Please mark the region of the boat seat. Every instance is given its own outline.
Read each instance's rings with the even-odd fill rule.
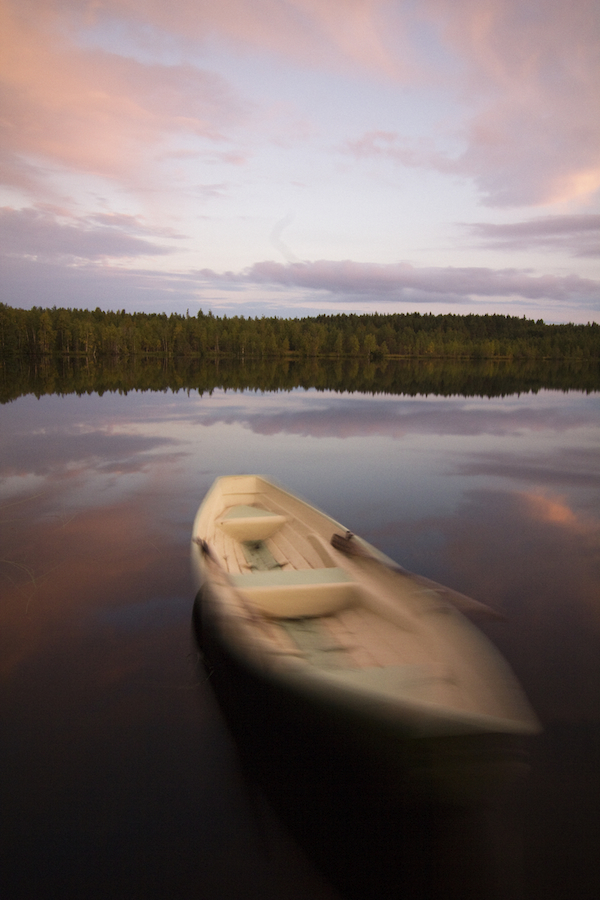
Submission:
[[[271,617],[286,619],[330,615],[354,603],[358,598],[359,586],[344,569],[331,567],[314,569],[260,571],[250,574],[230,575],[232,583],[248,597],[259,611]]]
[[[217,520],[217,524],[231,537],[241,542],[252,541],[263,541],[272,536],[287,521],[286,517],[261,508],[247,505],[238,505],[232,507],[221,517]]]

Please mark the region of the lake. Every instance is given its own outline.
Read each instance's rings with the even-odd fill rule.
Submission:
[[[0,409],[1,592],[0,647],[2,897],[171,898],[310,900],[374,896],[595,899],[600,885],[597,848],[600,818],[600,393],[540,388],[464,395],[453,389],[390,391],[375,373],[369,390],[285,386],[285,390],[225,389],[212,382],[209,389],[133,390],[73,393],[19,389]],[[336,808],[313,798],[302,813],[305,838],[309,805],[326,836],[316,856],[293,823],[250,779],[215,699],[193,635],[189,541],[194,512],[216,476],[223,473],[264,473],[321,508],[404,566],[481,600],[503,613],[506,621],[478,623],[508,658],[545,728],[532,744],[530,775],[484,811],[394,809],[353,796]]]

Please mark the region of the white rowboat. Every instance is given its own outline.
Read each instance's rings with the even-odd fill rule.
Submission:
[[[510,667],[493,645],[449,600],[468,606],[469,598],[406,572],[361,539],[349,536],[341,524],[261,476],[247,475],[218,478],[199,509],[192,529],[192,565],[199,590],[195,611],[207,664],[230,685],[230,696],[264,698],[288,735],[295,725],[312,739],[321,729],[325,740],[352,750],[395,789],[458,801],[480,798],[524,769],[523,740],[541,727]],[[474,611],[486,608],[472,601]]]

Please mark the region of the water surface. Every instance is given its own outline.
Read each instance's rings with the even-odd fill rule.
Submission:
[[[230,392],[218,388],[204,394],[184,391],[22,396],[0,408],[1,527],[0,688],[2,768],[0,774],[5,896],[265,898],[375,897],[370,887],[386,884],[390,896],[426,896],[433,886],[444,897],[596,897],[599,883],[596,854],[600,800],[600,395],[549,390],[492,397],[303,390]],[[479,819],[432,820],[430,812],[388,810],[363,825],[364,859],[356,858],[354,888],[336,878],[336,859],[348,862],[332,828],[331,860],[314,860],[246,778],[199,661],[190,626],[193,596],[188,560],[190,528],[197,506],[216,475],[245,472],[268,474],[363,536],[405,566],[472,595],[506,614],[506,623],[482,625],[509,659],[545,727],[534,747],[528,781]],[[408,844],[417,861],[409,877],[397,863]]]

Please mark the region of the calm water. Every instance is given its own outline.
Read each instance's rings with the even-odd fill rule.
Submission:
[[[103,898],[260,898],[282,900],[381,896],[441,897],[594,898],[599,895],[597,855],[600,814],[600,395],[547,391],[496,398],[371,395],[296,390],[270,393],[214,391],[209,395],[183,392],[23,397],[0,408],[1,599],[0,610],[1,811],[3,896]],[[198,658],[191,630],[192,591],[187,548],[193,515],[217,474],[242,472],[266,473],[323,509],[406,566],[503,610],[507,622],[483,626],[512,663],[545,727],[533,746],[531,776],[484,814],[391,809],[383,802],[366,813],[359,797],[306,803],[319,819],[320,834],[332,835],[317,859],[245,775]]]

